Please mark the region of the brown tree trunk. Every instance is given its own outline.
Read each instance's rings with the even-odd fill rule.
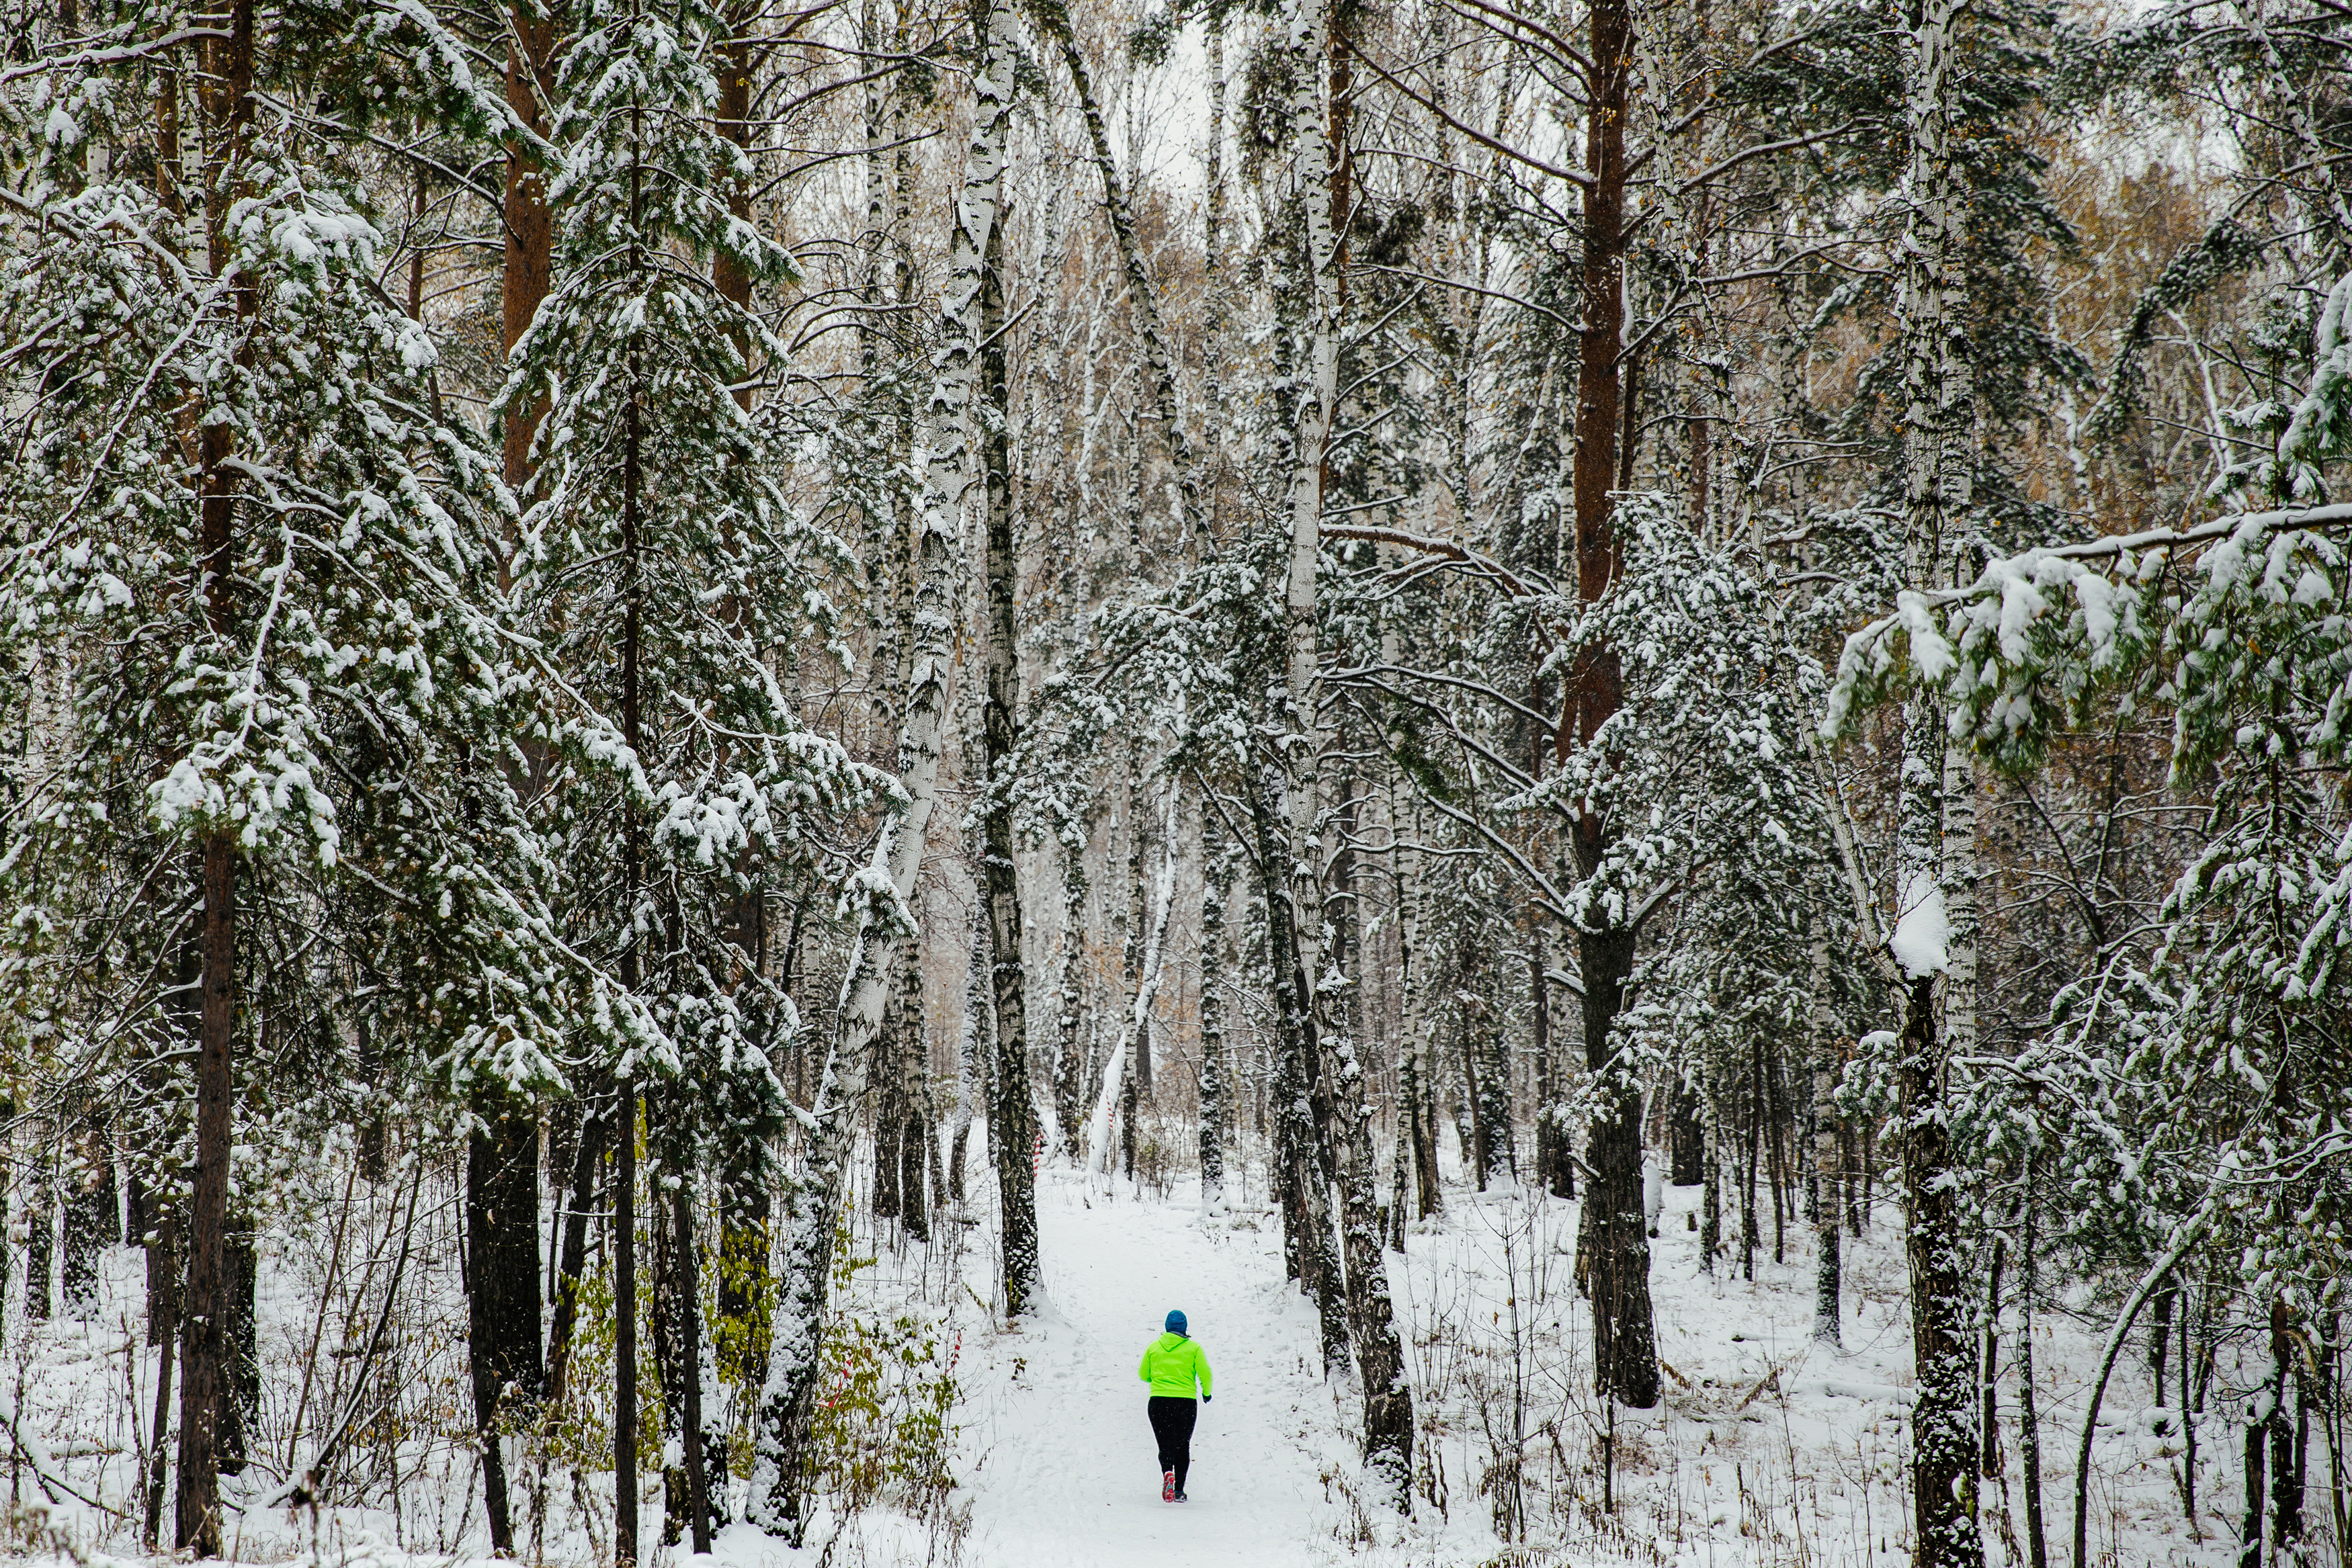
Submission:
[[[538,156],[518,137],[508,143],[504,189],[505,263],[502,282],[502,348],[510,351],[528,329],[552,285],[552,222],[546,198],[546,181]],[[508,104],[519,120],[542,137],[551,127],[546,104],[551,87],[557,23],[551,0],[512,0],[505,79]],[[530,445],[548,406],[540,397],[526,407],[509,413],[503,433],[504,478],[519,492],[531,480]]]
[[[633,1568],[639,1557],[637,1464],[638,1433],[637,1344],[635,1190],[637,1100],[634,1083],[625,1081],[618,1108],[613,1190],[614,1262],[615,1400],[613,1419],[614,1479],[614,1558],[617,1568]]]
[[[184,1301],[182,1396],[174,1546],[200,1556],[217,1556],[221,1549],[217,1436],[226,1388],[224,1361],[226,1301],[224,1264],[230,1155],[235,945],[234,940],[235,854],[231,835],[221,831],[204,840],[203,992],[197,1068],[196,1158],[189,1192],[190,1246]],[[227,549],[225,541],[213,559],[220,570]]]
[[[182,1355],[184,1374],[174,1544],[198,1557],[217,1555],[221,1548],[217,1435],[226,1389],[225,1256],[232,1142],[233,1041],[236,1021],[236,845],[231,831],[217,827],[202,838],[201,998],[196,1077],[195,1155],[188,1204],[189,1257]],[[255,19],[253,0],[230,0],[226,16],[213,13],[205,19],[225,35],[198,43],[200,97],[205,139],[208,256],[213,277],[225,277],[233,266],[234,242],[226,228],[226,214],[241,169],[245,130],[250,119]],[[236,476],[231,468],[232,430],[226,421],[203,424],[198,441],[200,500],[198,584],[211,635],[226,641],[236,628],[234,592]],[[233,290],[240,328],[251,324],[257,304],[252,286],[240,282]],[[236,355],[248,364],[252,352],[241,331]]]
[[[1704,1180],[1705,1149],[1704,1131],[1696,1090],[1687,1078],[1676,1080],[1669,1113],[1668,1138],[1671,1184],[1679,1186],[1697,1186]]]
[[[751,142],[750,120],[753,81],[752,40],[748,35],[752,17],[742,6],[731,6],[727,13],[730,37],[719,48],[719,93],[716,110],[717,128],[720,136],[748,153]],[[712,280],[719,295],[736,307],[748,309],[751,299],[751,280],[738,262],[724,251],[712,256]],[[751,193],[742,182],[729,180],[727,196],[730,214],[748,224],[751,211]],[[751,393],[747,387],[738,392],[738,401],[748,409]]]
[[[677,1322],[681,1419],[677,1429],[684,1458],[690,1540],[694,1553],[706,1556],[711,1550],[710,1512],[700,1395],[703,1355],[696,1242],[688,1176],[682,1173],[673,1194],[674,1216],[672,1228],[676,1245],[680,1301]]]
[[[223,1279],[225,1302],[220,1425],[216,1439],[216,1467],[224,1475],[241,1475],[247,1462],[250,1422],[259,1400],[257,1295],[257,1264],[254,1234],[249,1218],[236,1217],[231,1220],[225,1238]]]
[[[1630,0],[1595,0],[1589,12],[1588,95],[1579,353],[1573,484],[1578,594],[1585,604],[1599,601],[1615,581],[1622,565],[1611,495],[1618,478],[1625,253],[1626,123],[1631,109],[1633,51]],[[1656,1404],[1658,1382],[1642,1192],[1640,1095],[1637,1086],[1621,1078],[1603,1083],[1591,1136],[1592,1176],[1583,1210],[1583,1246],[1591,1266],[1596,1372],[1601,1390],[1635,1408]],[[1634,956],[1634,932],[1607,928],[1579,932],[1587,1067],[1604,1080],[1615,1071],[1616,1045],[1611,1037]],[[1622,703],[1622,669],[1612,649],[1589,648],[1571,667],[1557,743],[1564,758],[1574,746],[1590,745]],[[1575,823],[1571,841],[1581,874],[1594,875],[1609,845],[1611,828],[1598,814],[1586,814]]]
[[[1640,1089],[1618,1074],[1607,1030],[1622,1005],[1622,990],[1632,968],[1635,939],[1631,932],[1580,933],[1588,1068],[1604,1081],[1590,1138],[1591,1175],[1584,1198],[1580,1243],[1587,1260],[1594,1322],[1596,1377],[1601,1393],[1637,1409],[1655,1405],[1659,1389],[1648,1277],[1649,1259],[1643,1207]]]
[[[528,1104],[503,1103],[485,1108],[497,1118],[478,1122],[468,1139],[466,1202],[469,1325],[467,1350],[478,1437],[481,1448],[486,1511],[494,1552],[511,1555],[514,1544],[502,1437],[509,1417],[525,1416],[541,1392],[538,1232],[538,1127]]]
[[[1443,1211],[1443,1196],[1438,1160],[1438,1136],[1432,1085],[1412,1066],[1425,1059],[1418,1049],[1409,1045],[1406,1067],[1409,1077],[1402,1092],[1406,1102],[1407,1131],[1411,1139],[1417,1218],[1426,1219]]]

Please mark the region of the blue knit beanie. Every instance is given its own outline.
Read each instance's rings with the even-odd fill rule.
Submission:
[[[1166,1332],[1184,1336],[1188,1332],[1188,1325],[1185,1313],[1180,1310],[1172,1310],[1168,1312],[1164,1324]]]

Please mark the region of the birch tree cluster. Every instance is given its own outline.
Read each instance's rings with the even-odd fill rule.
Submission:
[[[1038,1186],[1273,1214],[1330,1379],[1357,1414],[1369,1506],[1402,1514],[1439,1500],[1388,1260],[1474,1191],[1576,1203],[1574,1275],[1595,1393],[1635,1411],[1664,1396],[1651,1276],[1660,1184],[1697,1188],[1704,1268],[1811,1260],[1815,1337],[1834,1349],[1853,1319],[1841,1246],[1900,1237],[1915,1384],[1905,1454],[1918,1562],[2090,1562],[2090,1459],[2116,1368],[2141,1367],[2187,1444],[2181,1528],[2197,1532],[2199,1440],[2239,1455],[2241,1563],[2323,1562],[2347,1539],[2344,1374],[2352,1130],[2352,19],[2331,0],[2195,0],[2128,7],[1842,0],[27,0],[0,65],[0,1067],[12,1323],[88,1310],[107,1248],[143,1248],[153,1410],[141,1413],[139,1521],[150,1548],[224,1552],[224,1489],[281,1507],[394,1496],[420,1450],[463,1457],[494,1549],[516,1553],[572,1510],[617,1563],[740,1521],[798,1544],[825,1499],[872,1492],[828,1388],[892,1331],[854,1289],[868,1239],[1020,1323],[1051,1298]],[[262,1382],[256,1279],[330,1226],[341,1341]],[[2103,1347],[2080,1403],[2038,1409],[2032,1322],[2062,1312]],[[936,1506],[943,1473],[926,1458],[900,1500]],[[2043,1446],[2063,1444],[2074,1490],[2042,1485]]]

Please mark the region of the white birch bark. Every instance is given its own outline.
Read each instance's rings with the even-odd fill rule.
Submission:
[[[1433,1149],[1433,1077],[1425,1039],[1428,1030],[1420,846],[1421,823],[1418,797],[1407,789],[1404,817],[1393,843],[1393,866],[1399,904],[1401,1015],[1399,1136],[1412,1168],[1418,1217],[1443,1212],[1442,1186],[1435,1178],[1433,1161],[1423,1157]],[[1397,661],[1392,651],[1384,655],[1391,664]]]
[[[1065,0],[1028,0],[1032,16],[1058,48],[1076,92],[1092,156],[1104,189],[1103,203],[1120,256],[1131,308],[1145,357],[1148,386],[1173,468],[1177,519],[1186,538],[1209,539],[1197,457],[1179,413],[1174,359],[1159,308],[1156,287],[1146,266],[1129,197],[1111,149],[1107,126],[1086,59],[1076,37]],[[1211,21],[1213,33],[1223,24]]]
[[[900,809],[886,821],[860,883],[863,898],[846,973],[837,1033],[814,1095],[806,1172],[790,1205],[783,1287],[775,1313],[771,1364],[758,1415],[748,1519],[766,1533],[799,1536],[805,1519],[802,1460],[813,1411],[835,1230],[849,1144],[899,944],[912,931],[912,901],[937,789],[954,638],[951,584],[959,510],[978,470],[970,417],[979,365],[982,256],[997,213],[1014,54],[1010,7],[997,5],[973,18],[986,40],[981,68],[974,75],[975,114],[952,241],[929,413],[932,434],[912,552],[919,573],[906,696],[898,737]]]
[[[1911,1429],[1916,1560],[1929,1568],[1979,1568],[1985,1559],[1975,1503],[1977,1387],[1958,1200],[1950,1184],[1948,1135],[1941,1104],[1949,1054],[1957,1038],[1973,1041],[1973,793],[1970,764],[1950,753],[1941,704],[1923,692],[1907,705],[1898,820],[1898,861],[1905,905],[1917,904],[1933,889],[1951,930],[1943,960],[1906,967],[1906,1012],[1898,1071],[1905,1116],[1904,1170],[1916,1396]],[[1971,503],[1973,387],[1966,330],[1967,299],[1962,258],[1965,216],[1951,152],[1958,10],[1956,0],[1925,0],[1910,38],[1908,124],[1911,157],[1904,192],[1908,209],[1902,299],[1907,398],[1905,435],[1907,579],[1924,587],[1934,583],[1948,560]]]
[[[1098,1096],[1088,1123],[1087,1165],[1089,1174],[1100,1175],[1108,1168],[1114,1116],[1139,1038],[1147,1030],[1164,967],[1165,938],[1173,902],[1178,846],[1175,792],[1171,790],[1167,804],[1162,863],[1153,887],[1135,997],[1110,1060],[1106,1066]]]
[[[1394,1321],[1374,1186],[1369,1106],[1352,1042],[1340,1031],[1326,1034],[1319,1026],[1323,937],[1318,586],[1325,451],[1336,413],[1340,308],[1338,244],[1333,211],[1334,159],[1321,89],[1330,42],[1330,0],[1292,0],[1286,30],[1294,73],[1290,114],[1299,216],[1304,227],[1311,297],[1307,350],[1289,486],[1290,544],[1286,588],[1286,653],[1284,809],[1290,865],[1288,878],[1301,1022],[1332,1113],[1349,1320],[1363,1402],[1365,1461],[1389,1504],[1409,1511],[1412,1424],[1411,1394]]]
[[[1228,88],[1224,54],[1225,9],[1213,6],[1204,21],[1206,56],[1212,90],[1205,162],[1206,197],[1202,254],[1203,298],[1202,341],[1203,396],[1209,448],[1213,455],[1222,450],[1223,430],[1223,338],[1227,303],[1223,276],[1223,220],[1227,193],[1223,157]],[[1204,476],[1198,538],[1204,554],[1214,546],[1218,489],[1222,480],[1222,468]]]
[[[1834,1043],[1835,1015],[1829,993],[1830,936],[1826,914],[1816,914],[1811,957],[1812,1016],[1810,1021],[1813,1113],[1812,1174],[1816,1196],[1816,1248],[1814,1339],[1832,1348],[1841,1348],[1842,1260],[1837,1180],[1839,1162],[1839,1121],[1834,1103],[1837,1073]]]
[[[1308,992],[1299,1002],[1312,1013],[1318,991],[1322,924],[1319,866],[1319,654],[1317,617],[1323,463],[1337,396],[1339,298],[1336,236],[1329,210],[1332,162],[1320,89],[1328,41],[1329,0],[1291,0],[1286,37],[1294,76],[1290,112],[1300,223],[1304,225],[1311,295],[1307,348],[1287,497],[1290,536],[1286,588],[1286,646],[1284,740],[1285,811],[1297,960]]]

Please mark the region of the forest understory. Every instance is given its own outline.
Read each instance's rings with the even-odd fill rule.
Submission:
[[[2344,0],[0,0],[0,1547],[46,1559],[448,1565],[1263,1563],[2344,1568],[2352,1524],[2352,58]],[[1194,1492],[1156,1491],[1136,1357],[1173,1309],[1168,1367],[1206,1352]]]
[[[744,1524],[719,1533],[717,1563],[1146,1568],[1211,1562],[1448,1568],[1625,1563],[1853,1567],[1913,1561],[1904,1434],[1912,1381],[1899,1214],[1882,1198],[1847,1248],[1848,1326],[1843,1349],[1814,1339],[1811,1238],[1793,1225],[1775,1262],[1769,1205],[1751,1283],[1737,1266],[1700,1269],[1697,1188],[1664,1185],[1654,1269],[1668,1392],[1654,1409],[1607,1411],[1594,1396],[1572,1270],[1577,1205],[1510,1182],[1462,1192],[1444,1218],[1413,1224],[1391,1268],[1421,1403],[1415,1511],[1408,1518],[1362,1497],[1348,1400],[1320,1378],[1313,1310],[1279,1279],[1278,1218],[1241,1184],[1223,1212],[1205,1214],[1189,1177],[1158,1186],[1062,1171],[1040,1187],[1045,1301],[1015,1328],[969,1288],[991,1270],[986,1205],[919,1243],[887,1221],[856,1226],[859,1270],[844,1302],[887,1347],[878,1377],[844,1343],[828,1361],[827,1383],[860,1388],[841,1434],[842,1482],[813,1522],[804,1555]],[[255,1353],[264,1400],[250,1428],[256,1460],[226,1491],[234,1508],[225,1561],[418,1568],[490,1561],[462,1347],[429,1332],[459,1285],[446,1261],[451,1200],[421,1210],[417,1276],[404,1290],[376,1377],[394,1391],[353,1455],[360,1496],[319,1511],[282,1506],[282,1454],[301,1414],[277,1393],[299,1387],[323,1320],[331,1343],[373,1304],[356,1255],[331,1272],[332,1214],[286,1229],[262,1252]],[[12,1548],[90,1565],[142,1561],[137,1514],[152,1388],[139,1253],[108,1249],[90,1310],[37,1324],[7,1354],[19,1427],[41,1435],[8,1465]],[[2095,1563],[2234,1564],[2241,1496],[2233,1424],[2218,1406],[2162,1400],[2143,1345],[2110,1383],[2093,1453],[2089,1531]],[[1161,1503],[1132,1362],[1165,1302],[1182,1302],[1217,1368],[1221,1394],[1195,1440],[1192,1500],[1180,1511]],[[514,1474],[544,1491],[520,1559],[583,1568],[610,1562],[610,1471],[574,1447],[519,1444]],[[2035,1324],[2046,1510],[2063,1517],[2104,1304],[2060,1300]],[[2001,1388],[1986,1517],[2000,1562],[2027,1562],[2016,1388]],[[402,1193],[353,1188],[353,1228],[402,1208]],[[847,1472],[892,1463],[940,1465],[936,1489]],[[651,1468],[641,1479],[648,1521],[662,1517],[661,1479]],[[678,1568],[691,1551],[682,1541],[653,1550],[649,1568]],[[346,1380],[329,1373],[310,1403],[338,1408]],[[919,1407],[942,1423],[935,1436],[906,1427]],[[2190,1523],[2182,1487],[2193,1474],[2199,1512]]]

